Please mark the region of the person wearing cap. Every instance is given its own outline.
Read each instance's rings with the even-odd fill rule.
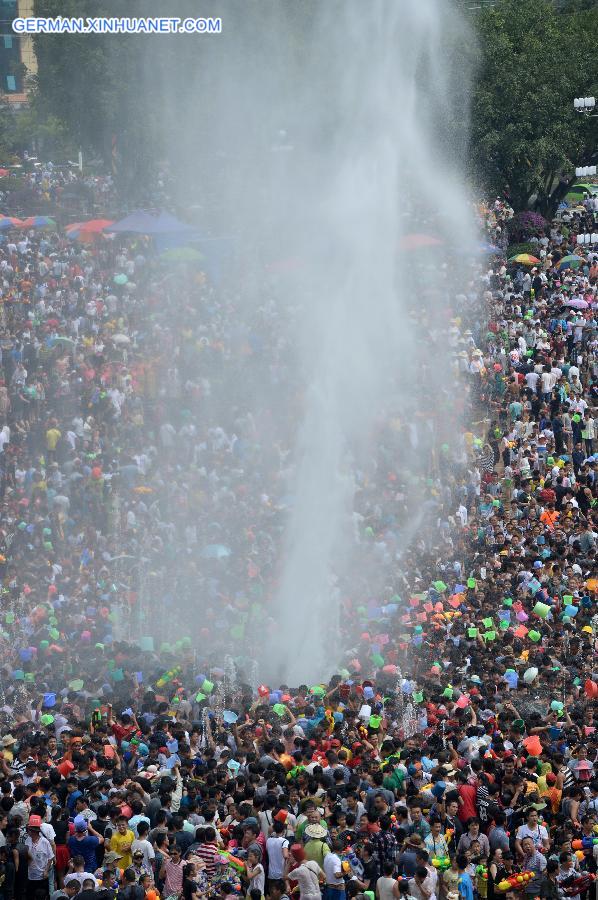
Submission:
[[[49,890],[49,873],[54,860],[54,855],[51,844],[41,833],[42,819],[37,815],[30,815],[27,826],[27,837],[25,841],[28,862],[26,895],[28,900],[35,900],[36,892],[42,890],[47,894]]]
[[[104,842],[104,838],[94,830],[92,826],[83,815],[76,815],[73,822],[75,833],[70,836],[67,841],[67,846],[72,858],[77,855],[83,856],[86,871],[93,872],[96,870],[98,863],[97,853],[98,849]]]

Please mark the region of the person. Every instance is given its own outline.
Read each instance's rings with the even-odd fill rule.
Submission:
[[[458,876],[457,887],[460,900],[473,900],[474,896],[474,891],[472,879],[468,871],[468,862],[466,854],[460,853],[457,857]]]
[[[147,871],[151,872],[153,868],[153,863],[155,856],[155,851],[153,846],[147,838],[149,831],[149,823],[141,821],[137,825],[138,831],[138,836],[133,842],[131,847],[133,860],[141,853],[143,864]]]
[[[77,879],[72,879],[67,885],[51,893],[50,900],[73,900],[79,892],[82,887]],[[2,851],[0,849],[0,856]]]
[[[294,867],[289,870],[288,875],[288,879],[291,883],[296,882],[299,889],[299,896],[300,900],[321,900],[320,882],[323,881],[324,876],[322,871],[318,864],[312,860],[306,859],[304,848],[299,844],[293,844],[290,849],[290,855],[292,859]]]
[[[261,857],[261,853],[258,848],[253,849],[249,849],[247,854],[246,871],[247,878],[249,879],[249,892],[254,891],[259,891],[259,896],[262,897],[265,890],[265,871],[263,866],[260,861]]]
[[[123,900],[145,900],[145,892],[142,886],[138,883],[137,874],[130,866],[124,870],[123,877],[123,884],[119,891],[119,897],[123,897]]]
[[[200,900],[201,895],[199,885],[196,879],[196,870],[193,864],[188,863],[184,866],[183,873],[183,877],[182,900]]]
[[[50,842],[41,833],[42,819],[37,815],[31,815],[28,820],[27,831],[27,837],[25,841],[28,862],[27,873],[27,885],[26,892],[27,900],[36,900],[37,891],[49,892],[49,873],[54,860],[54,855]]]
[[[413,878],[409,880],[409,893],[417,900],[436,900],[436,896],[432,884],[428,870],[424,865],[418,865],[415,871]]]
[[[526,836],[521,840],[522,854],[522,866],[524,871],[534,872],[534,876],[525,886],[524,891],[527,896],[534,897],[537,895],[547,863],[546,858],[536,847],[532,836]]]
[[[326,841],[324,840],[327,836],[327,830],[318,824],[313,824],[306,827],[304,834],[306,839],[305,848],[305,855],[306,859],[314,861],[318,864],[319,868],[323,869],[324,860],[330,849]]]
[[[75,833],[68,838],[67,843],[67,847],[71,857],[79,855],[83,856],[85,870],[94,873],[98,865],[98,860],[97,853],[98,849],[104,842],[104,838],[97,834],[84,817],[79,815],[74,818],[74,825]]]
[[[375,893],[378,900],[397,900],[400,896],[399,882],[394,876],[394,864],[391,862],[386,862],[383,867],[383,871],[381,877],[377,880]]]
[[[550,843],[546,827],[539,822],[538,811],[532,804],[526,811],[526,822],[518,828],[516,832],[515,843],[516,852],[520,855],[522,854],[522,842],[526,837],[531,839],[537,850],[546,851],[550,849]]]
[[[169,857],[165,857],[160,871],[159,876],[164,885],[163,892],[165,897],[179,896],[182,890],[184,864],[181,858],[180,848],[175,843],[171,843],[169,850]]]
[[[0,849],[0,890],[3,900],[13,900],[15,893],[16,874],[18,863],[18,855],[16,851],[4,844]]]
[[[266,846],[268,862],[268,876],[269,880],[280,881],[284,876],[286,861],[289,855],[289,842],[286,836],[286,826],[285,822],[278,820],[274,820],[273,825],[273,833],[266,839]]]
[[[332,850],[324,856],[323,863],[323,869],[325,877],[325,885],[324,894],[325,900],[345,900],[345,884],[343,874],[341,857],[340,855],[344,849],[343,843],[338,839],[334,839],[332,843]]]
[[[545,872],[539,886],[539,892],[538,896],[543,900],[560,900],[561,895],[558,883],[559,864],[557,860],[549,859],[547,862]]]
[[[270,900],[289,900],[288,894],[286,892],[285,882],[282,878],[278,880],[273,880],[269,882],[269,894]],[[224,900],[226,900],[225,896]]]
[[[117,824],[116,831],[110,836],[109,850],[119,855],[121,859],[121,865],[124,870],[128,869],[132,863],[132,846],[136,836],[128,826],[127,816],[121,815],[117,817]]]

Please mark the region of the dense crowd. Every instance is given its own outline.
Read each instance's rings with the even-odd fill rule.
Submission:
[[[164,262],[144,237],[72,241],[57,230],[6,230],[0,245],[0,570],[2,577],[0,699],[0,894],[7,900],[147,898],[251,897],[344,900],[345,896],[456,900],[592,898],[598,855],[596,616],[596,301],[598,253],[576,254],[575,232],[583,227],[585,211],[532,236],[538,263],[511,264],[500,254],[512,210],[498,201],[478,211],[490,245],[482,267],[473,271],[469,291],[449,298],[446,319],[417,312],[423,356],[447,347],[454,374],[450,412],[381,423],[376,457],[357,485],[354,514],[354,568],[342,582],[338,674],[322,684],[257,684],[255,662],[276,637],[275,598],[287,509],[294,430],[301,401],[293,355],[293,312],[277,304],[277,278],[258,284],[259,301],[249,304],[233,281],[211,284],[189,257]],[[427,511],[422,532],[397,560],[399,536],[416,505]],[[421,477],[410,478],[407,444],[425,460]],[[381,588],[374,595],[366,580],[375,567]]]

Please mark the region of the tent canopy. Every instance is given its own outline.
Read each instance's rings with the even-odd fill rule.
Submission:
[[[104,229],[110,233],[137,233],[149,235],[180,234],[191,234],[195,231],[193,227],[181,222],[168,212],[164,211],[154,214],[144,210],[137,210],[118,222]]]

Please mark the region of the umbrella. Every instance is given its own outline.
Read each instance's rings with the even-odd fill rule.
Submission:
[[[22,226],[22,223],[20,219],[13,217],[8,217],[2,216],[0,219],[0,230],[7,230],[13,228],[17,228]]]
[[[573,254],[574,255],[568,255],[562,258],[559,262],[557,266],[558,269],[561,270],[568,268],[579,268],[581,264],[586,261],[583,258]]]
[[[69,239],[75,239],[83,241],[91,241],[98,235],[102,234],[104,230],[113,224],[113,220],[101,219],[97,219],[79,223],[73,223],[65,228],[66,232]]]
[[[184,263],[189,262],[201,262],[203,259],[203,255],[197,250],[193,248],[184,246],[169,249],[160,254],[160,260],[171,262],[180,262]]]
[[[415,233],[401,237],[399,244],[399,249],[404,250],[411,250],[429,247],[439,246],[443,244],[442,240],[434,236],[420,233]]]
[[[490,255],[502,255],[503,251],[500,248],[486,242],[480,242],[478,245],[478,249],[483,253]]]
[[[219,544],[205,545],[201,552],[201,556],[206,559],[219,559],[229,557],[231,554],[231,550],[226,546]]]
[[[119,285],[123,285],[127,283],[128,281],[128,277],[124,274],[120,273],[122,274],[119,274],[115,275],[113,280],[115,284]]]
[[[586,309],[590,306],[588,302],[580,298],[573,298],[565,303],[565,306],[569,306],[578,309]]]
[[[76,346],[76,342],[74,340],[64,336],[60,336],[51,339],[50,346],[54,346],[55,344],[60,343],[68,344],[72,346]]]
[[[23,220],[20,227],[25,228],[42,228],[55,227],[56,223],[52,218],[45,216],[32,216],[34,217],[29,217]]]
[[[123,334],[115,334],[112,339],[115,344],[131,344],[131,339],[127,335]]]
[[[509,259],[509,263],[518,263],[526,265],[535,265],[540,263],[539,259],[527,253],[522,253],[515,256]]]

